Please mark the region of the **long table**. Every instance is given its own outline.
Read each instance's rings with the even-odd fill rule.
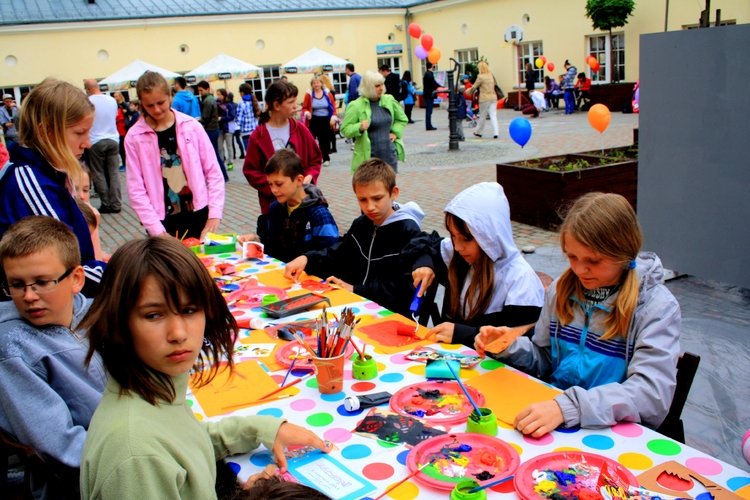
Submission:
[[[334,443],[336,449],[329,454],[331,461],[326,467],[346,470],[348,475],[327,474],[325,468],[310,473],[317,474],[321,485],[327,483],[335,498],[375,497],[408,475],[406,460],[410,448],[368,438],[352,432],[364,415],[362,410],[352,413],[346,411],[342,402],[346,396],[383,391],[394,393],[403,386],[425,380],[425,365],[404,358],[411,349],[395,353],[393,348],[375,348],[374,355],[379,369],[377,378],[369,381],[352,379],[351,362],[345,364],[343,392],[335,394],[319,394],[314,377],[297,385],[294,396],[236,410],[225,415],[269,415],[283,418],[311,429],[324,439]],[[544,453],[566,450],[574,450],[601,454],[616,460],[636,475],[666,461],[676,461],[742,497],[750,499],[750,474],[638,424],[622,423],[606,429],[560,429],[537,440],[524,436],[508,425],[500,422],[497,437],[507,442],[519,453],[521,463]],[[199,255],[211,271],[217,263],[231,264],[234,268],[233,279],[255,278],[259,285],[282,289],[290,295],[306,292],[301,286],[283,278],[283,263],[271,258],[244,260],[237,253],[209,256]],[[374,302],[347,292],[339,290],[325,294],[331,296],[333,304],[328,310],[337,313],[345,306],[349,306],[358,316],[375,321],[393,314]],[[270,452],[263,447],[248,454],[231,457],[230,462],[243,480],[273,461]],[[425,485],[413,478],[388,493],[389,499],[446,498],[448,493]],[[265,322],[280,323],[318,317],[321,311],[316,309],[278,320],[263,319],[260,308],[249,310],[234,309],[233,314],[246,325],[249,318],[258,318]],[[461,369],[462,380],[470,379],[490,370],[514,370],[496,361],[486,359],[472,369]],[[264,331],[243,329],[236,344],[242,348],[253,342],[266,342],[268,338]],[[487,491],[490,498],[517,497],[511,481]],[[198,420],[219,419],[223,416],[207,417],[195,395],[188,393],[188,401]],[[436,348],[470,354],[476,353],[461,345],[432,344]],[[273,379],[280,383],[287,370],[273,365],[269,370]],[[465,423],[444,430],[451,432],[465,432]],[[290,380],[300,377],[303,373],[293,369]],[[237,360],[243,359],[240,351]]]

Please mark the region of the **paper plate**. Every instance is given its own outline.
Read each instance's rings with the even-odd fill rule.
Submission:
[[[228,304],[237,301],[231,305],[237,308],[251,308],[260,306],[262,302],[263,297],[267,295],[276,295],[278,301],[287,298],[286,292],[282,289],[273,287],[257,286],[248,286],[250,287],[241,288],[228,294],[225,298]]]
[[[418,482],[431,487],[447,491],[452,490],[456,483],[465,479],[474,479],[481,485],[499,480],[513,474],[519,466],[520,460],[519,455],[513,447],[504,441],[495,437],[470,433],[458,433],[439,436],[427,440],[415,446],[407,456],[406,466],[411,473],[426,463],[433,462],[422,469],[415,477]]]
[[[285,344],[276,350],[276,359],[279,363],[287,368],[291,366],[292,360],[296,355],[297,358],[293,369],[309,370],[313,369],[310,353],[296,341],[290,341]],[[345,359],[348,359],[354,353],[354,348],[351,343],[348,343],[345,352]],[[316,337],[304,337],[309,346],[315,349],[316,341]]]
[[[602,470],[607,471],[609,476],[614,480],[634,486],[638,486],[637,479],[628,469],[614,460],[598,454],[574,451],[548,453],[540,455],[525,462],[517,469],[514,480],[515,489],[520,498],[524,500],[546,500],[556,494],[566,498],[578,497],[580,492],[585,490],[587,494],[600,498],[599,489],[599,480]],[[571,481],[574,475],[575,482]]]
[[[456,381],[426,381],[407,386],[399,390],[391,397],[390,406],[397,413],[419,418],[434,425],[453,425],[465,422],[473,410],[472,406]],[[466,386],[476,404],[481,407],[484,403],[485,399],[476,389]]]

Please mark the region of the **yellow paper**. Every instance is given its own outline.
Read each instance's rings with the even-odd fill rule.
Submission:
[[[231,412],[246,406],[269,402],[267,401],[257,401],[262,397],[277,389],[278,385],[262,367],[255,360],[249,360],[235,365],[234,372],[230,378],[228,369],[222,369],[209,384],[200,388],[191,387],[194,395],[206,415],[210,417]]]
[[[559,390],[511,369],[501,367],[467,381],[466,384],[480,391],[485,398],[485,406],[490,408],[500,421],[512,425],[518,413],[523,409],[533,403],[552,399],[562,392]]]

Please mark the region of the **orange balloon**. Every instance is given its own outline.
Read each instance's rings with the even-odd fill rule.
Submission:
[[[590,124],[593,128],[601,133],[605,131],[609,125],[611,120],[611,114],[609,109],[603,104],[594,104],[590,109],[587,116]]]
[[[424,34],[421,39],[421,44],[423,48],[429,52],[432,48],[434,44],[434,40],[432,36],[428,34]]]
[[[408,31],[412,38],[418,38],[421,36],[422,30],[420,25],[416,23],[410,23],[408,27]]]
[[[594,73],[595,73],[599,72],[600,68],[600,63],[597,61],[596,60],[592,66],[591,64],[591,68]]]
[[[596,57],[592,55],[589,56],[588,56],[586,61],[588,66],[593,68],[594,65],[599,63]]]
[[[549,72],[553,72],[555,68],[555,67],[554,63],[550,62],[548,63],[547,64],[547,69]]]
[[[436,65],[441,57],[441,52],[438,48],[434,47],[428,51],[428,61],[432,63]]]

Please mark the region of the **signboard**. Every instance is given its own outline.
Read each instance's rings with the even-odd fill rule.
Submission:
[[[221,80],[228,80],[232,78],[232,74],[228,72],[223,72],[218,74],[218,78]]]
[[[197,83],[197,79],[195,76],[191,75],[185,77],[187,83],[192,85],[193,84]]]
[[[295,67],[285,67],[284,69],[285,73],[294,74],[298,73],[298,69]]]
[[[376,44],[376,51],[377,55],[399,54],[403,53],[403,49],[402,44]]]

